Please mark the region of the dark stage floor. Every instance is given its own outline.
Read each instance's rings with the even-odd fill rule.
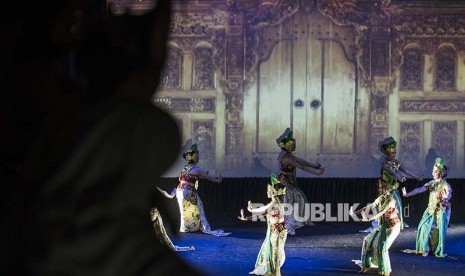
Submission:
[[[286,244],[286,261],[281,271],[283,275],[356,275],[360,268],[350,260],[360,259],[360,254],[363,238],[368,234],[357,232],[370,226],[367,222],[338,223],[321,222],[312,227],[305,227],[298,230],[295,236],[288,236]],[[171,237],[174,243],[179,246],[194,246],[196,251],[177,252],[185,261],[204,275],[246,275],[253,270],[257,255],[266,233],[266,224],[262,222],[245,222],[231,218],[226,219],[214,218],[209,218],[213,229],[222,228],[226,231],[230,231],[234,233],[227,237],[216,237],[200,233],[182,233]],[[402,231],[390,249],[392,275],[465,275],[465,224],[452,224],[449,229],[446,244],[446,252],[448,256],[444,258],[437,258],[433,256],[423,257],[419,255],[402,253],[402,249],[415,249],[416,222],[408,221],[412,226]],[[368,275],[376,275],[378,270],[372,269]]]

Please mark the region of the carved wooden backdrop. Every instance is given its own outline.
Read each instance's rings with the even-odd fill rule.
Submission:
[[[328,176],[375,176],[379,169],[373,159],[381,157],[377,142],[391,135],[398,141],[398,158],[408,166],[429,176],[429,168],[424,168],[425,155],[431,147],[451,165],[451,176],[464,175],[465,143],[465,5],[457,1],[442,1],[440,8],[420,1],[360,0],[265,0],[205,1],[174,1],[174,10],[169,43],[169,55],[158,91],[154,102],[169,110],[179,121],[184,140],[192,139],[200,145],[202,164],[211,170],[220,170],[225,175],[239,176],[254,175],[254,166],[259,163],[273,169],[278,148],[274,140],[287,127],[293,127],[297,141],[297,155],[313,161],[319,161],[328,167]]]

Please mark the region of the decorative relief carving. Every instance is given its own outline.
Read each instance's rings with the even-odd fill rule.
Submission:
[[[371,114],[371,119],[370,121],[372,128],[383,128],[387,129],[388,125],[387,116],[388,116],[387,112],[381,111],[382,112],[376,111],[372,111]]]
[[[447,47],[438,51],[436,55],[436,64],[435,85],[435,89],[444,91],[451,90],[455,90],[456,86],[456,53],[451,47]]]
[[[293,20],[288,20],[277,26],[271,26],[257,30],[259,38],[259,42],[258,57],[260,63],[269,59],[274,48],[280,41],[289,41],[295,39],[295,37],[292,31],[293,29]]]
[[[183,57],[182,53],[180,49],[175,47],[169,47],[167,54],[166,62],[161,75],[161,87],[169,89],[180,89],[181,87],[182,67]]]
[[[423,56],[418,49],[409,49],[404,52],[403,57],[403,63],[401,69],[400,88],[404,90],[422,90],[423,81],[422,72],[424,67],[423,60]]]
[[[244,50],[244,46],[242,42],[242,37],[229,36],[227,40],[227,51],[226,49],[227,57],[227,77],[233,76],[237,76],[242,77],[243,75],[244,61],[243,56]]]
[[[390,41],[385,39],[378,39],[373,41],[372,42],[372,55],[370,65],[372,69],[372,74],[379,76],[388,76],[390,72],[389,73],[390,63]]]
[[[204,37],[172,37],[171,40],[172,41],[178,44],[182,48],[183,52],[188,53],[192,53],[195,49],[196,46],[200,43],[205,43],[210,44],[210,38]]]
[[[421,146],[423,143],[422,135],[423,131],[423,126],[422,122],[400,122],[400,140],[399,142],[400,146],[399,150],[400,154],[399,159],[403,161],[408,168],[422,168],[421,163],[422,160],[421,155]]]
[[[203,155],[199,162],[202,167],[209,168],[215,168],[215,137],[214,120],[200,120],[198,121],[192,121],[192,130],[191,137],[193,137],[193,142],[198,144],[199,152]]]
[[[377,77],[374,77],[372,82],[371,83],[371,90],[373,94],[386,97],[390,94],[392,85],[388,77],[381,77],[375,76]]]
[[[402,99],[400,102],[400,112],[413,113],[455,113],[459,112],[461,113],[465,113],[465,100],[459,100],[461,99],[453,100],[410,100]]]
[[[446,164],[451,168],[453,168],[455,163],[456,142],[457,132],[457,123],[454,121],[444,122],[434,122],[433,133],[433,148],[435,149],[439,156],[442,156]]]
[[[226,58],[225,60],[226,53],[225,55],[226,47],[226,34],[225,29],[220,29],[215,31],[213,37],[212,36],[213,56],[213,61],[214,65],[218,72],[220,76],[220,79],[223,80],[226,75]]]
[[[182,113],[189,112],[204,112],[215,113],[215,98],[172,98],[166,97],[164,98],[154,98],[153,101],[156,105],[163,109],[174,112],[178,112]]]
[[[225,151],[226,155],[235,155],[238,151],[242,151],[243,145],[243,126],[241,125],[231,124],[227,124],[226,127],[226,132]]]
[[[465,36],[465,19],[462,14],[441,14],[439,15],[405,15],[394,18],[393,23],[397,26],[399,26],[402,33],[409,36],[432,36],[455,35]]]
[[[243,99],[242,95],[232,94],[228,94],[226,98],[226,109],[229,110],[242,110],[243,104]]]
[[[245,27],[245,33],[244,31],[245,39],[245,60],[244,62],[245,80],[244,80],[247,88],[255,82],[256,76],[256,66],[258,63],[258,58],[259,40],[258,35],[255,30],[251,26],[247,24]]]
[[[415,43],[421,45],[423,54],[427,54],[432,55],[436,53],[441,44],[447,44],[452,45],[459,51],[465,51],[465,38],[451,37],[409,37],[404,39],[406,44]]]
[[[255,28],[261,28],[267,26],[276,25],[278,24],[298,11],[299,7],[299,0],[283,0],[278,3],[280,4],[270,5],[262,5],[257,9],[249,9],[249,10],[246,16],[247,20],[247,24],[249,24]]]
[[[172,18],[170,26],[170,35],[209,35],[213,34],[215,30],[219,27],[226,27],[228,23],[228,13],[224,11],[214,10],[216,11],[213,13],[182,12],[176,12],[172,14]]]
[[[194,54],[194,72],[193,89],[198,90],[203,90],[214,89],[214,70],[212,54],[212,49],[208,47],[200,47],[195,49]]]
[[[387,111],[388,110],[387,105],[388,107],[388,100],[386,95],[381,95],[375,94],[373,93],[371,97],[371,106],[373,110],[383,111]]]

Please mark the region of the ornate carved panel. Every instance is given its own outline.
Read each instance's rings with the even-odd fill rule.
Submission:
[[[445,44],[453,45],[453,47],[459,51],[465,51],[465,37],[462,38],[458,37],[405,37],[405,44],[413,43],[421,45],[422,52],[425,54],[433,55],[437,52],[440,45]]]
[[[412,100],[400,99],[400,112],[417,113],[458,113],[456,112],[465,113],[465,100],[458,100],[460,99],[454,100]]]
[[[212,37],[212,44],[214,52],[213,53],[213,59],[214,65],[218,72],[220,76],[220,81],[224,81],[224,79],[226,75],[226,33],[225,29],[218,29],[220,30],[216,30]]]
[[[220,26],[226,27],[228,23],[228,13],[224,11],[215,10],[215,12],[206,13],[198,12],[176,12],[172,14],[172,18],[170,28],[170,35],[212,35],[216,29]]]
[[[275,4],[262,5],[259,9],[250,9],[247,13],[247,23],[256,28],[260,28],[266,26],[275,25],[281,23],[285,19],[289,17],[293,14],[299,9],[300,5],[300,0],[282,0]]]
[[[456,54],[454,50],[450,47],[446,47],[439,50],[436,54],[436,64],[435,85],[435,89],[443,91],[452,90],[456,90]]]
[[[465,35],[465,19],[462,14],[441,14],[425,15],[417,14],[415,15],[406,15],[395,17],[394,20],[395,25],[399,27],[402,33],[409,36],[438,36],[461,35]]]
[[[181,89],[182,67],[183,59],[183,55],[180,49],[175,47],[169,47],[165,64],[161,76],[161,87],[169,89]]]
[[[423,80],[422,74],[423,70],[423,56],[418,49],[407,49],[403,54],[403,63],[401,69],[400,88],[404,90],[422,90]]]
[[[197,47],[194,52],[194,70],[193,89],[198,90],[205,90],[214,89],[214,70],[212,54],[212,49],[208,47]]]
[[[434,122],[433,131],[433,148],[435,149],[439,156],[442,156],[446,164],[450,167],[454,167],[455,161],[456,144],[457,130],[457,122],[453,121],[448,121],[442,122],[438,121]]]
[[[226,127],[226,140],[225,144],[226,148],[226,155],[233,155],[236,150],[242,148],[242,135],[243,129],[242,125],[228,124]]]
[[[215,113],[215,104],[216,98],[175,98],[165,97],[163,98],[154,98],[153,101],[156,105],[163,109],[173,112],[180,112],[184,113],[189,112],[208,112]]]
[[[232,36],[227,38],[227,49],[226,47],[227,58],[226,73],[227,77],[243,77],[244,60],[243,55],[244,50],[244,46],[242,42],[242,37]]]
[[[422,168],[421,163],[422,165],[421,147],[422,149],[423,139],[422,135],[423,131],[423,126],[422,122],[400,122],[399,158],[407,167],[412,169],[417,168]]]
[[[191,135],[194,143],[197,143],[198,147],[201,157],[199,162],[203,167],[208,168],[215,168],[215,137],[214,120],[192,120]]]

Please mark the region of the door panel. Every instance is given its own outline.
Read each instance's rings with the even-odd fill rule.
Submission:
[[[353,152],[354,137],[355,91],[355,81],[353,77],[354,66],[346,60],[342,47],[338,44],[332,41],[323,41],[324,61],[322,64],[324,73],[323,80],[324,84],[323,93],[324,97],[322,103],[323,118],[321,123],[323,127],[322,140],[322,153],[332,153],[345,154]]]
[[[297,143],[296,155],[315,162],[319,155],[324,158],[325,162],[332,159],[336,163],[353,157],[356,152],[354,148],[356,134],[355,121],[357,95],[354,64],[347,60],[344,44],[339,41],[335,31],[342,32],[340,27],[334,26],[330,20],[320,15],[299,12],[292,19],[293,23],[273,27],[277,29],[284,27],[289,28],[286,32],[295,34],[293,39],[283,39],[275,45],[269,59],[261,63],[258,70],[257,97],[257,151],[271,160],[271,156],[279,151],[274,139],[281,134],[286,127],[292,127]]]
[[[292,44],[287,41],[283,41],[276,45],[271,56],[266,62],[261,64],[259,70],[260,74],[258,92],[258,111],[257,109],[258,129],[257,137],[258,145],[258,151],[262,153],[275,152],[279,150],[274,139],[282,133],[285,128],[290,126],[291,108],[290,110],[291,94],[289,93],[291,90],[291,56]]]

